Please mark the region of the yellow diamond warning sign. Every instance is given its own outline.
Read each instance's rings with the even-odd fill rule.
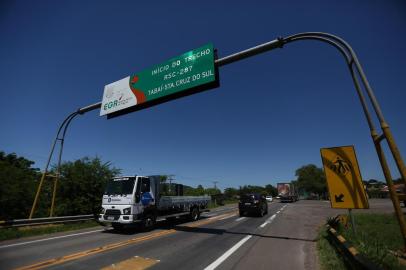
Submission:
[[[324,169],[326,176],[330,197],[330,200],[332,208],[339,208],[350,209],[354,208],[358,209],[363,208],[369,208],[368,202],[358,164],[353,146],[342,146],[344,147],[322,148],[321,151],[321,155]]]

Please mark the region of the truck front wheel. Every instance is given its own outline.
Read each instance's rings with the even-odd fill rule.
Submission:
[[[156,221],[156,219],[154,215],[147,215],[143,220],[142,224],[142,228],[147,231],[152,230],[154,228]]]
[[[190,212],[190,219],[193,221],[197,221],[199,219],[200,215],[200,213],[198,207],[193,207]]]

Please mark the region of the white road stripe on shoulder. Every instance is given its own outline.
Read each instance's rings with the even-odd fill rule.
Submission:
[[[104,231],[104,229],[99,229],[101,230],[97,230],[85,232],[74,234],[65,235],[61,236],[48,238],[35,240],[26,242],[18,243],[7,245],[0,246],[0,249],[3,248],[18,246],[30,244],[40,242],[57,239],[70,237],[75,236],[88,234],[97,232]]]
[[[248,235],[245,237],[232,247],[228,250],[221,256],[216,260],[204,269],[205,270],[213,270],[215,269],[230,256],[240,247],[252,237],[252,235]]]
[[[241,217],[237,219],[234,221],[238,221],[237,222],[242,220],[247,218],[245,217]]]

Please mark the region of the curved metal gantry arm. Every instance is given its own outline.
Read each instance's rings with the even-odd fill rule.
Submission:
[[[290,36],[284,39],[285,43],[302,40],[316,40],[327,43],[337,49],[341,53],[345,60],[349,69],[361,103],[362,107],[370,129],[371,134],[377,134],[375,127],[373,123],[372,118],[367,105],[366,100],[356,74],[354,70],[354,58],[356,58],[356,55],[352,54],[349,45],[336,36],[324,33],[315,32],[311,33],[303,33]]]
[[[347,62],[349,68],[365,115],[370,129],[373,140],[375,145],[379,144],[384,139],[386,139],[390,150],[393,156],[401,177],[406,185],[406,169],[402,157],[387,123],[384,118],[381,108],[368,81],[358,58],[355,52],[349,44],[341,38],[331,34],[319,32],[307,32],[305,33],[301,33],[289,36],[283,39],[284,43],[286,44],[293,41],[311,39],[317,40],[328,43],[338,49],[343,55]],[[379,136],[374,126],[370,112],[366,103],[365,97],[360,86],[359,81],[355,72],[357,72],[362,82],[373,107],[380,124],[383,134]],[[390,172],[385,172],[385,168],[384,170],[385,178],[390,175]],[[390,181],[392,181],[392,177],[390,177]],[[381,152],[382,148],[378,151]]]

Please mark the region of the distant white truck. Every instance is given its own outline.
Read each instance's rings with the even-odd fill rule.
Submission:
[[[145,228],[149,228],[153,227],[158,219],[169,219],[187,215],[193,220],[198,220],[202,211],[208,211],[207,206],[211,199],[210,196],[183,196],[183,185],[175,185],[176,189],[176,196],[167,196],[163,191],[166,184],[161,182],[161,176],[122,176],[120,177],[115,177],[108,182],[102,201],[102,211],[99,217],[99,221],[103,223],[111,224],[114,229],[120,229],[127,225],[140,224]]]

